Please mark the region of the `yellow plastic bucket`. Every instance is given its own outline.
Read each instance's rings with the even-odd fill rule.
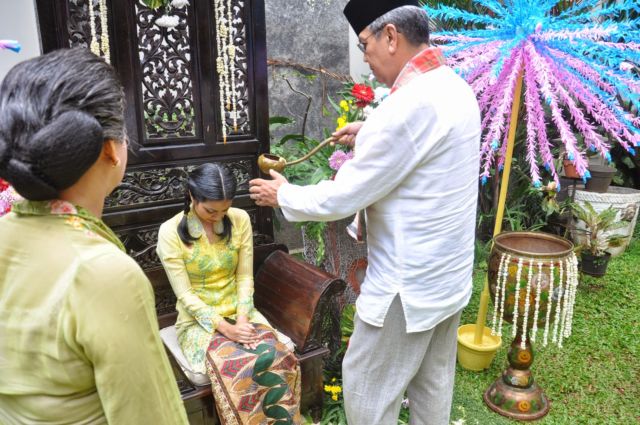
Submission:
[[[482,344],[475,344],[474,340],[476,324],[468,324],[459,327],[457,335],[458,345],[457,355],[458,361],[463,368],[472,371],[480,371],[486,369],[490,366],[493,359],[497,351],[501,346],[501,337],[495,335],[491,335],[491,329],[484,326]]]

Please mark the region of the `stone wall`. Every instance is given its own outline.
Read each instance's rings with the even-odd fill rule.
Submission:
[[[349,25],[341,12],[348,0],[265,0],[267,40],[267,56],[271,63],[269,67],[269,98],[270,116],[286,116],[297,120],[294,125],[282,129],[273,134],[272,142],[289,133],[300,133],[307,102],[305,97],[291,90],[285,80],[289,81],[295,89],[311,96],[312,100],[305,134],[318,139],[323,138],[323,128],[335,129],[335,116],[322,117],[322,107],[326,102],[326,94],[331,95],[335,99],[337,90],[341,87],[341,83],[327,75],[331,73],[347,76],[349,72]],[[291,250],[302,248],[302,241],[299,230],[280,217],[281,229],[276,234],[276,239],[288,245]],[[305,70],[300,67],[276,65],[272,62],[281,63],[287,62],[318,69],[325,69],[328,73],[321,73]]]

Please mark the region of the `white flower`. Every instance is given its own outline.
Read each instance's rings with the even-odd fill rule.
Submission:
[[[379,104],[385,98],[389,95],[390,91],[390,89],[386,87],[379,87],[374,90],[375,98],[375,103]]]
[[[157,26],[168,28],[173,28],[179,25],[179,18],[178,16],[170,15],[164,15],[160,17],[155,21],[155,22]]]
[[[172,0],[171,5],[173,7],[180,9],[184,7],[189,4],[189,0]]]

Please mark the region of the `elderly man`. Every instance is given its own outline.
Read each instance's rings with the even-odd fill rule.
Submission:
[[[366,209],[369,266],[357,302],[355,329],[343,362],[344,399],[349,425],[396,424],[404,392],[409,394],[411,424],[448,424],[455,372],[456,332],[462,308],[468,303],[471,291],[479,159],[480,115],[476,99],[470,87],[451,69],[446,66],[440,50],[429,46],[428,17],[415,0],[351,0],[343,11],[358,36],[365,60],[378,80],[391,88],[391,93],[364,123],[353,123],[333,135],[343,143],[355,142],[356,157],[344,164],[333,180],[303,187],[290,184],[278,173],[272,172],[273,181],[258,179],[251,182],[251,197],[261,206],[279,206],[289,221],[326,221],[344,218],[361,209]]]

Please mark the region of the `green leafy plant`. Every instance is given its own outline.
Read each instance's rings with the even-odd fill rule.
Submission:
[[[324,108],[322,112],[326,115],[334,113],[336,117],[336,130],[351,122],[365,119],[365,108],[375,108],[382,100],[386,93],[385,89],[379,88],[379,84],[367,80],[363,83],[345,82],[337,93],[339,100],[333,100],[330,96],[326,96],[334,112]],[[293,166],[284,168],[284,175],[291,183],[301,185],[312,185],[332,178],[341,164],[350,158],[349,149],[341,145],[337,145],[332,148],[323,148],[307,160]],[[272,140],[271,147],[271,153],[284,158],[288,162],[298,159],[306,155],[323,141],[330,136],[334,129],[324,129],[321,140],[306,134],[307,120],[313,98],[308,94],[295,88],[287,76],[282,76],[283,81],[287,84],[290,90],[306,99],[306,107],[303,113],[299,131],[284,134],[277,140]],[[315,222],[305,222],[297,224],[304,229],[305,237],[315,243],[315,265],[321,265],[325,256],[325,232],[327,223]],[[280,133],[296,123],[292,118],[280,116],[272,116],[270,120],[270,132],[272,137],[276,132]]]
[[[324,388],[325,394],[321,424],[326,425],[347,425],[342,394],[342,371],[341,367],[343,358],[349,343],[349,341],[354,329],[355,305],[349,303],[343,308],[340,320],[341,338],[341,342],[340,347],[325,364],[324,378],[325,382]]]
[[[585,201],[583,206],[577,203],[572,205],[573,212],[576,219],[584,223],[586,234],[584,241],[578,248],[583,252],[587,252],[594,256],[605,256],[607,248],[621,246],[627,238],[623,235],[609,233],[628,224],[624,222],[616,221],[617,211],[612,206],[600,212],[596,211],[590,202]]]
[[[330,178],[334,172],[329,165],[330,149],[323,149],[306,161],[292,167],[286,167],[283,173],[290,183],[301,185],[311,185]],[[303,131],[299,133],[290,133],[283,136],[276,142],[271,144],[271,153],[283,157],[289,162],[302,157],[322,141],[304,135],[304,126]],[[305,236],[316,243],[315,258],[316,265],[321,265],[325,255],[325,247],[324,234],[327,224],[326,222],[302,222],[295,225],[304,229]],[[295,120],[288,117],[275,116],[270,118],[270,132],[273,136],[275,131],[295,124]]]

